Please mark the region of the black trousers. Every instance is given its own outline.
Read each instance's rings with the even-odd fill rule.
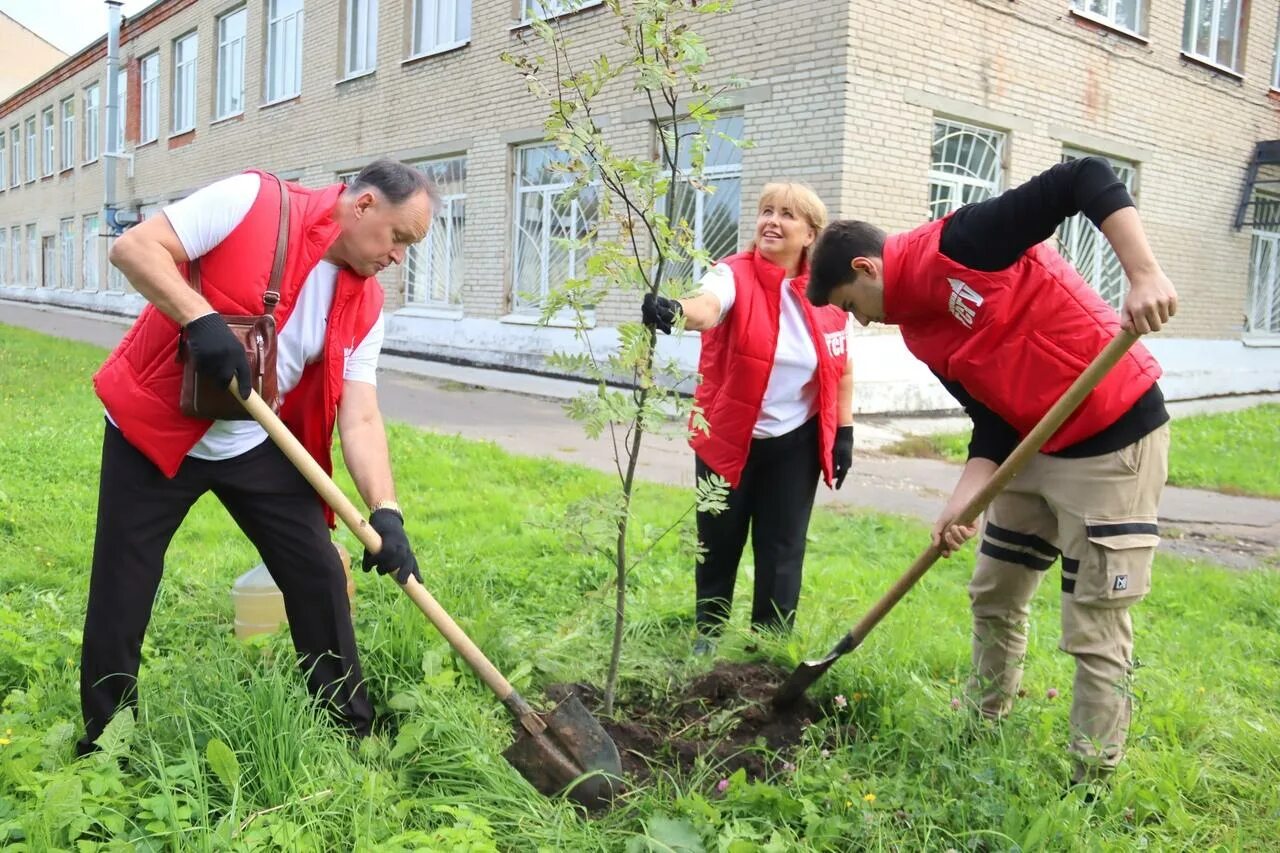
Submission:
[[[205,493],[212,490],[256,548],[282,593],[294,645],[310,691],[358,736],[369,733],[373,716],[359,665],[343,570],[314,490],[270,439],[236,458],[213,462],[187,457],[174,479],[168,479],[109,422],[104,437],[96,534],[81,661],[81,700],[86,734],[76,747],[81,754],[92,751],[94,742],[118,708],[136,704],[141,649],[170,541],[193,504]]]
[[[700,633],[716,635],[729,615],[740,558],[750,528],[755,564],[755,585],[751,620],[753,628],[788,629],[792,626],[800,592],[807,531],[820,474],[818,421],[815,417],[797,429],[780,437],[753,439],[739,485],[728,494],[728,508],[717,515],[700,511],[697,515],[698,538],[705,549],[704,560],[696,566],[696,622]],[[700,479],[713,472],[701,459],[696,459],[696,474]]]

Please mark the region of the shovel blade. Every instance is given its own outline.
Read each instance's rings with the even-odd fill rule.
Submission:
[[[841,654],[833,653],[822,659],[802,662],[777,690],[771,700],[771,704],[777,708],[784,708],[792,705],[802,697],[809,687],[821,677],[839,658]]]
[[[590,810],[606,809],[623,790],[620,755],[614,742],[576,696],[570,695],[546,715],[539,715],[547,728],[536,735],[522,726],[516,739],[503,756],[541,793],[552,797],[563,793]]]

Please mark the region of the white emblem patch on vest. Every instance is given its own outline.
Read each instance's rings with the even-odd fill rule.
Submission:
[[[983,304],[983,297],[962,281],[954,278],[947,278],[952,291],[949,301],[949,310],[960,322],[968,328],[972,328],[977,309]]]
[[[842,357],[846,353],[847,338],[846,331],[842,330],[837,332],[830,332],[823,334],[830,354],[834,358]]]
[[[1127,575],[1117,575],[1113,584],[1113,591],[1123,591],[1127,590]]]

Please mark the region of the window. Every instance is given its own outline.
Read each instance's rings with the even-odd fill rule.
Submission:
[[[83,217],[82,226],[82,236],[83,244],[82,253],[83,275],[83,286],[85,290],[96,292],[99,288],[99,259],[98,255],[99,233],[99,219],[97,214],[90,214]]]
[[[47,176],[53,175],[55,160],[55,122],[54,111],[51,106],[42,112],[41,123],[42,175]]]
[[[564,163],[565,155],[552,145],[536,144],[517,148],[513,290],[513,309],[518,312],[536,312],[548,294],[567,280],[584,274],[588,249],[573,242],[585,240],[596,226],[596,187],[587,187],[573,200],[564,197],[574,182],[557,166]]]
[[[27,182],[35,181],[38,175],[37,164],[38,155],[36,131],[36,117],[30,117],[25,121],[26,139],[26,168],[25,177]]]
[[[147,143],[158,139],[158,107],[160,54],[156,52],[142,59],[140,65],[141,80],[140,143]]]
[[[218,18],[217,90],[216,94],[215,117],[219,119],[241,114],[244,108],[244,54],[247,14],[247,10],[242,8]]]
[[[1125,278],[1119,259],[1101,232],[1084,214],[1080,213],[1064,221],[1056,233],[1059,252],[1074,265],[1081,275],[1102,297],[1107,303],[1118,310],[1122,305],[1126,289]],[[1106,158],[1132,195],[1135,189],[1136,163]],[[1066,162],[1090,155],[1083,152],[1065,150],[1061,161]]]
[[[346,0],[346,17],[344,74],[347,78],[373,71],[376,66],[377,36],[377,0]]]
[[[66,218],[59,221],[58,241],[60,252],[58,286],[63,289],[73,289],[75,281],[75,250],[76,246],[74,228],[74,219]]]
[[[1000,193],[1003,179],[1003,166],[1006,137],[1005,133],[946,119],[937,119],[934,125],[929,203],[931,219],[938,219],[966,204],[984,200]]]
[[[695,247],[706,251],[713,262],[737,250],[740,214],[742,153],[740,147],[718,134],[737,140],[744,135],[744,118],[739,115],[719,117],[706,135],[706,149],[700,183],[713,191],[709,193],[693,188],[688,179],[688,172],[692,167],[693,144],[689,136],[697,131],[697,122],[678,123],[678,166],[684,178],[676,185],[674,223],[685,221],[693,231]],[[682,262],[670,269],[670,276],[697,278],[706,270],[703,264],[690,259]]]
[[[1246,332],[1255,335],[1280,335],[1280,230],[1255,229],[1252,233],[1248,304],[1246,314]],[[1280,222],[1280,197],[1257,195],[1254,200],[1260,221]]]
[[[1145,12],[1143,0],[1072,0],[1072,6],[1075,11],[1085,17],[1100,21],[1110,26],[1135,34],[1141,34],[1143,22],[1142,17]]]
[[[173,63],[174,69],[172,119],[172,132],[176,134],[188,131],[195,127],[196,83],[196,61],[198,46],[197,34],[192,32],[176,40],[173,45]]]
[[[99,137],[100,121],[99,110],[100,88],[95,84],[84,90],[83,99],[83,112],[84,132],[83,155],[85,163],[96,160],[99,156]]]
[[[267,48],[266,101],[272,102],[299,95],[301,86],[301,56],[303,13],[303,0],[269,0],[268,44]]]
[[[39,242],[36,224],[27,224],[26,229],[27,257],[27,285],[34,287],[39,283]]]
[[[470,36],[471,0],[414,0],[413,56],[419,56],[452,48],[468,43]]]
[[[127,107],[128,85],[128,75],[126,69],[120,69],[117,74],[117,100],[118,108],[116,112],[116,125],[112,149],[116,154],[124,151],[125,134],[128,112]]]
[[[8,242],[8,233],[5,229],[0,229],[0,284],[9,284],[10,264]]]
[[[126,286],[127,280],[119,269],[109,262],[109,257],[110,249],[116,238],[113,236],[109,236],[106,241],[107,255],[108,259],[107,264],[107,292],[123,293],[127,290]]]
[[[1243,0],[1186,0],[1183,49],[1187,54],[1232,71],[1239,71],[1239,45],[1241,32]]]
[[[17,187],[21,181],[21,129],[16,125],[11,127],[9,134],[11,152],[10,187]],[[0,181],[4,176],[0,175]]]
[[[537,19],[549,19],[591,6],[599,5],[602,0],[522,0],[522,19],[526,21]]]
[[[1273,59],[1273,66],[1272,73],[1271,88],[1275,90],[1280,90],[1280,28],[1278,28],[1277,40],[1275,53]]]
[[[426,238],[410,248],[406,261],[406,303],[446,305],[460,303],[464,264],[463,247],[464,242],[466,157],[454,158],[417,163],[417,168],[425,172],[438,187],[441,197]]]
[[[6,178],[8,174],[8,156],[7,143],[8,137],[0,130],[0,189],[6,185]]]
[[[74,98],[66,98],[60,104],[61,126],[59,166],[62,171],[74,167],[74,144],[75,140],[74,121]]]
[[[10,256],[10,273],[8,281],[12,284],[19,284],[24,282],[23,269],[21,262],[22,230],[21,226],[12,226],[9,231]]]

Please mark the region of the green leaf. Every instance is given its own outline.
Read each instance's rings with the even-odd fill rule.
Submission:
[[[240,768],[238,760],[233,750],[222,740],[214,738],[206,745],[206,758],[213,772],[227,789],[234,791],[238,788],[240,777]]]
[[[698,832],[688,821],[660,816],[655,816],[645,823],[651,850],[675,853],[703,853],[705,848]]]
[[[82,783],[78,776],[58,776],[45,788],[43,800],[43,811],[46,821],[54,827],[60,829],[69,825],[73,820],[82,815]]]

